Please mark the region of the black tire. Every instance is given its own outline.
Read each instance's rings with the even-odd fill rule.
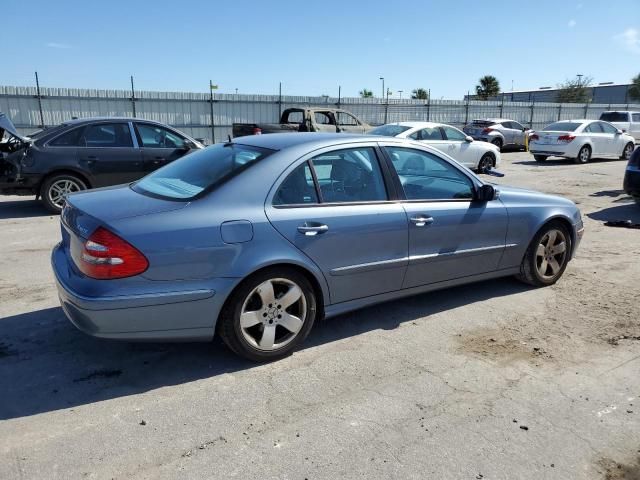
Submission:
[[[542,162],[546,161],[548,157],[544,155],[534,155],[534,158],[536,162]]]
[[[630,158],[633,152],[635,147],[634,143],[630,142],[624,147],[621,157],[619,159],[628,161]]]
[[[46,178],[42,184],[40,190],[40,197],[46,209],[50,212],[58,215],[62,211],[63,201],[58,201],[59,195],[55,188],[61,185],[70,185],[68,193],[85,190],[88,188],[84,180],[75,175],[66,173],[62,174],[54,174]]]
[[[555,220],[546,224],[538,231],[529,245],[521,263],[520,272],[517,277],[520,281],[538,287],[542,287],[551,285],[557,282],[564,272],[567,266],[572,248],[572,242],[570,232],[563,222]],[[540,272],[540,267],[538,264],[538,247],[548,234],[553,231],[560,231],[564,237],[565,246],[564,255],[559,262],[558,255],[554,257],[560,268],[550,276],[543,276]]]
[[[584,145],[578,152],[578,157],[574,158],[574,162],[578,164],[584,164],[588,163],[591,158],[591,153],[592,155],[591,149],[588,145]],[[588,153],[583,153],[586,151]]]
[[[218,333],[227,346],[235,353],[247,359],[257,362],[266,362],[280,359],[289,355],[305,340],[312,328],[317,314],[316,298],[313,287],[305,276],[294,268],[284,266],[271,268],[257,273],[244,280],[234,291],[227,300],[221,312],[218,322],[217,329]],[[270,280],[285,280],[291,282],[300,288],[304,301],[306,313],[302,321],[302,327],[283,347],[270,350],[262,350],[257,344],[253,344],[246,338],[252,334],[248,331],[253,329],[257,336],[264,333],[267,323],[278,322],[273,314],[255,325],[243,330],[241,325],[240,318],[244,305],[261,299],[257,293],[253,293],[257,288]],[[273,325],[273,330],[285,335],[291,334],[284,326]],[[274,287],[276,302],[269,310],[282,311],[275,309],[282,307],[276,303],[283,295],[279,297]],[[262,313],[261,308],[267,309],[267,305],[263,305],[257,309],[251,309]],[[299,308],[300,303],[291,307]],[[263,313],[257,316],[262,318]],[[297,302],[302,302],[302,298]]]
[[[481,158],[478,164],[477,172],[481,174],[486,172],[495,166],[495,157],[490,153],[485,153]]]
[[[492,140],[491,143],[497,147],[498,147],[499,151],[501,151],[503,146],[503,142],[501,138],[496,138]]]

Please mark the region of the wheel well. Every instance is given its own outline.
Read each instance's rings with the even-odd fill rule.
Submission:
[[[543,228],[549,224],[553,222],[558,222],[564,225],[568,231],[571,238],[571,245],[572,251],[575,244],[575,238],[573,226],[567,218],[563,217],[555,217],[550,219],[540,226],[536,233],[537,234]]]
[[[279,263],[266,266],[259,269],[253,272],[236,285],[227,298],[221,310],[222,311],[227,305],[227,303],[234,293],[245,281],[253,276],[272,269],[283,267],[292,269],[305,276],[312,286],[317,300],[316,302],[317,308],[317,316],[316,321],[321,320],[324,316],[324,298],[323,291],[316,277],[308,270],[298,265],[292,263],[288,263]]]
[[[50,172],[44,176],[38,186],[37,191],[38,195],[40,194],[40,190],[45,181],[50,178],[54,176],[68,174],[66,175],[71,175],[76,177],[83,181],[88,188],[92,188],[91,183],[85,175],[69,169],[60,169],[62,170],[57,170]]]

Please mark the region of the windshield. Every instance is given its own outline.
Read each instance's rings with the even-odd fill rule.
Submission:
[[[574,131],[583,124],[580,123],[570,122],[558,122],[551,124],[544,128],[543,131],[558,131],[567,132]]]
[[[601,114],[600,119],[601,120],[609,122],[628,122],[629,120],[628,113],[624,112],[606,112]]]
[[[476,126],[488,127],[489,126],[495,125],[496,122],[488,120],[473,120],[471,125]]]
[[[399,125],[382,125],[368,132],[368,134],[372,135],[376,135],[387,136],[393,137],[406,131],[410,129],[411,127]]]
[[[180,200],[190,199],[206,190],[210,190],[223,183],[273,152],[272,150],[229,143],[224,144],[217,144],[190,154],[150,174],[135,184],[132,188],[140,193],[147,193],[165,198]]]

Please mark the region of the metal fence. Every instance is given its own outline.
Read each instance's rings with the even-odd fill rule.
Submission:
[[[134,96],[129,91],[55,88],[18,87],[0,86],[0,110],[8,115],[21,133],[26,134],[40,128],[53,126],[73,118],[104,116],[130,116],[163,122],[184,131],[195,138],[204,138],[209,142],[226,140],[234,122],[255,123],[278,122],[280,114],[284,109],[292,107],[338,107],[350,111],[366,122],[376,125],[386,122],[411,121],[432,121],[446,123],[460,127],[474,118],[499,117],[508,118],[537,129],[557,120],[579,118],[597,118],[605,110],[640,110],[640,105],[626,104],[570,104],[494,101],[389,99],[388,103],[375,98],[351,98],[226,94],[211,95],[203,93],[135,91]]]

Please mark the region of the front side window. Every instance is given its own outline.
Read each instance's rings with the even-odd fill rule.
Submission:
[[[173,162],[146,176],[132,187],[136,191],[166,198],[180,200],[188,200],[206,190],[210,190],[222,184],[250,167],[273,152],[272,150],[235,144],[215,144],[203,150],[198,150]]]
[[[346,113],[342,112],[338,112],[337,114],[338,120],[338,124],[342,126],[358,126],[358,123],[356,119],[352,116]]]
[[[424,141],[429,140],[444,140],[443,136],[442,131],[439,127],[428,127],[417,131],[410,135],[409,136],[411,139]]]
[[[604,133],[612,134],[616,133],[618,129],[615,127],[607,123],[603,122],[597,122]]]
[[[80,142],[80,138],[83,128],[76,128],[72,130],[63,134],[51,141],[49,145],[54,146],[62,146],[66,147],[71,146],[78,146]]]
[[[323,202],[328,203],[359,202],[380,201],[388,200],[383,178],[376,154],[374,149],[370,147],[347,149],[334,151],[322,154],[312,159],[313,165],[321,193]]]
[[[106,123],[102,124],[97,124],[89,125],[84,129],[83,138],[81,143],[87,147],[133,147],[130,129],[127,123]]]
[[[273,205],[279,206],[284,205],[318,204],[318,199],[317,194],[309,163],[305,162],[296,168],[285,180],[278,189],[273,200]]]
[[[514,129],[521,131],[524,131],[524,129],[523,125],[519,124],[518,122],[512,121],[511,124],[511,128]]]
[[[448,126],[444,126],[442,127],[445,133],[448,140],[457,141],[465,141],[466,137],[466,135],[462,132],[455,128]]]
[[[588,125],[584,128],[584,132],[591,133],[603,133],[600,123],[596,122],[595,122]]]
[[[136,123],[136,127],[143,147],[148,148],[165,148],[180,149],[185,147],[185,139],[162,127],[150,124]]]
[[[412,200],[469,200],[473,199],[474,187],[472,181],[462,172],[446,161],[433,154],[419,150],[402,147],[385,147],[392,160],[393,165],[398,175],[407,199]]]

